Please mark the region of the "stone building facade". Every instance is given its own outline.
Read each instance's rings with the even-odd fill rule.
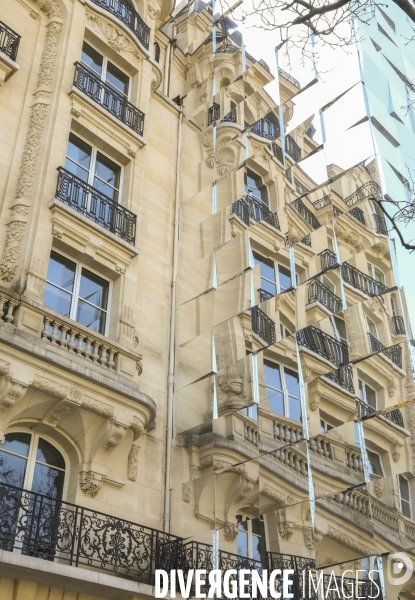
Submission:
[[[357,572],[378,567],[389,553],[415,548],[415,525],[412,519],[415,419],[409,324],[403,292],[395,281],[393,249],[379,204],[382,188],[375,155],[346,169],[337,164],[325,164],[311,116],[287,135],[284,129],[295,113],[300,84],[281,69],[275,79],[266,63],[251,56],[226,29],[226,19],[212,29],[212,7],[199,3],[174,7],[166,0],[5,0],[0,32],[1,205],[0,320],[0,595],[3,600],[129,600],[152,597],[156,568],[294,568],[296,598],[301,596],[301,568],[325,570],[325,578],[349,570],[349,586]],[[396,587],[379,578],[388,598],[408,598],[415,587],[415,579]],[[371,597],[372,589],[362,582],[352,596]],[[279,103],[265,87],[277,86]],[[325,178],[314,162],[323,160]]]

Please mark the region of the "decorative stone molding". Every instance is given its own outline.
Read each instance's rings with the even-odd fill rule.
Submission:
[[[356,334],[353,319],[353,314],[349,309],[344,311],[344,315],[348,341],[349,345],[349,351],[351,360],[352,359],[360,358],[361,356],[359,352]]]
[[[116,421],[115,419],[111,419],[111,423],[110,430],[107,435],[104,442],[103,447],[106,452],[111,451],[118,446],[127,433],[128,426]]]
[[[192,492],[191,487],[189,483],[183,483],[182,486],[182,498],[186,503],[190,503],[191,499]]]
[[[30,384],[33,388],[60,399],[62,400],[67,397],[68,392],[68,388],[57,383],[51,380],[46,379],[39,375],[35,375],[34,381]]]
[[[5,384],[4,389],[0,395],[0,412],[5,412],[19,402],[26,392],[28,387],[28,385],[13,379],[10,377],[7,381],[6,386]]]
[[[96,414],[97,415],[108,419],[112,417],[114,409],[113,407],[102,402],[89,397],[85,397],[82,402],[82,407],[87,410]]]
[[[381,498],[383,496],[385,488],[385,484],[383,479],[375,479],[373,483],[373,487],[375,495],[377,498]]]
[[[193,480],[200,478],[200,467],[196,466],[191,466],[190,469],[190,479]]]
[[[95,498],[102,486],[103,479],[101,475],[91,471],[87,472],[83,471],[79,475],[79,483],[84,495]]]
[[[59,402],[49,411],[43,419],[43,422],[55,428],[58,423],[62,419],[68,414],[72,407],[70,404],[63,402]]]
[[[246,477],[245,477],[243,481],[242,487],[240,490],[236,500],[238,502],[240,502],[246,499],[252,491],[255,484],[255,481]]]
[[[278,532],[280,537],[284,540],[289,540],[289,538],[293,535],[294,531],[294,526],[292,523],[286,522],[280,522],[282,523],[278,523]]]
[[[63,13],[55,0],[46,0],[42,7],[48,18],[46,40],[41,60],[37,86],[34,96],[35,100],[31,110],[27,135],[23,151],[20,169],[20,173],[15,196],[15,201],[11,209],[11,216],[7,225],[3,253],[0,264],[0,278],[10,283],[15,276],[19,259],[21,246],[29,216],[29,210],[43,131],[52,92],[53,76],[60,38],[63,26]]]
[[[225,522],[224,533],[224,537],[227,542],[234,542],[237,536],[238,532],[238,528],[237,524],[233,524],[228,522],[226,524]]]
[[[162,4],[160,0],[149,0],[148,7],[148,13],[151,19],[155,20],[155,19],[159,18],[161,12]]]
[[[220,407],[233,407],[237,405],[241,407],[245,406],[248,395],[247,390],[246,379],[244,375],[240,375],[238,374],[236,365],[229,365],[226,369],[226,374],[218,376],[217,380],[220,391],[218,397]]]
[[[133,441],[129,452],[127,464],[127,476],[129,480],[133,481],[137,480],[138,465],[139,451],[140,447],[138,442],[142,435],[144,431],[144,425],[138,417],[134,415],[133,420],[130,426],[133,432]]]
[[[274,488],[267,483],[263,483],[263,484],[260,489],[260,493],[268,498],[272,500],[277,504],[284,505],[285,503],[285,499],[284,495],[279,492]]]
[[[103,37],[110,47],[121,55],[125,54],[128,61],[132,63],[137,67],[140,67],[142,63],[142,55],[138,50],[136,45],[132,43],[128,35],[120,28],[111,23],[104,18],[93,13],[87,10],[86,15],[88,26],[102,37]],[[160,0],[150,0],[153,2],[157,2]]]
[[[363,556],[369,556],[373,555],[373,548],[365,545],[359,542],[354,538],[336,529],[329,525],[328,528],[327,537],[328,537],[347,547]]]

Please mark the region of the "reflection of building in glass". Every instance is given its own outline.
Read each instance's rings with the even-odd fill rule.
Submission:
[[[293,569],[295,598],[302,597],[301,569],[323,570],[327,590],[332,568],[337,576],[377,566],[382,555],[415,547],[413,453],[415,391],[407,338],[409,327],[404,298],[396,283],[386,222],[378,203],[397,167],[398,153],[375,155],[367,119],[341,122],[335,112],[347,96],[330,91],[324,103],[325,138],[314,112],[292,126],[308,101],[298,82],[285,72],[252,57],[223,25],[212,30],[212,8],[202,3],[178,5],[172,18],[169,3],[49,0],[29,7],[9,1],[6,24],[0,24],[1,121],[5,142],[0,151],[3,166],[0,311],[0,496],[1,598],[44,598],[64,592],[82,598],[153,597],[154,569]],[[263,89],[275,76],[279,79],[280,105]],[[363,581],[354,597],[376,597],[374,587]],[[414,589],[412,580],[399,592],[401,600]],[[384,137],[381,114],[372,125]]]

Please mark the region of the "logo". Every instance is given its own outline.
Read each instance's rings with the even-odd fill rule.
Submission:
[[[386,569],[386,580],[393,585],[403,585],[411,578],[413,571],[413,565],[411,559],[404,552],[396,552],[388,555]]]

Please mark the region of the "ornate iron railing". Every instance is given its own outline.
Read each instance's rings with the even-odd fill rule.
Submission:
[[[281,147],[274,142],[272,144],[272,150],[275,157],[279,162],[283,164],[284,163],[283,158],[283,152]]]
[[[404,319],[402,316],[394,316],[393,315],[392,320],[394,331],[395,335],[405,335],[406,333]]]
[[[292,169],[290,168],[286,170],[285,173],[286,178],[289,183],[292,184]]]
[[[300,242],[310,247],[311,247],[311,236],[309,233],[308,235],[301,239]]]
[[[290,578],[294,582],[290,587],[289,592],[295,600],[303,598],[310,600],[318,600],[318,595],[311,585],[311,589],[309,591],[309,571],[315,572],[316,567],[315,560],[307,557],[283,554],[272,552],[267,552],[266,555],[269,573],[275,570],[280,569],[282,573],[286,570],[293,570],[294,572]],[[282,581],[277,579],[277,583],[276,587],[278,591],[282,591]],[[305,577],[303,577],[303,571],[307,571]],[[304,582],[306,585],[306,589],[304,589]]]
[[[313,230],[317,229],[321,226],[319,222],[313,213],[309,210],[301,199],[295,199],[291,204],[291,205]]]
[[[373,297],[384,293],[389,289],[385,285],[379,282],[347,263],[342,263],[342,274],[344,281],[368,295]]]
[[[379,234],[387,236],[388,235],[388,231],[386,221],[384,217],[375,213],[373,213],[374,223],[375,221],[376,232]]]
[[[337,218],[344,214],[344,212],[340,209],[337,206],[333,205],[333,213],[335,218]]]
[[[405,427],[403,417],[401,411],[398,409],[394,409],[390,411],[385,413],[382,413],[385,418],[386,418],[395,424],[403,428]]]
[[[298,194],[303,195],[309,193],[310,190],[305,186],[296,178],[294,178],[294,182],[296,190]]]
[[[397,345],[384,349],[385,347],[374,335],[368,332],[369,342],[371,352],[379,352],[383,350],[383,354],[389,358],[394,364],[400,368],[402,368],[402,349],[400,345]]]
[[[325,377],[330,379],[342,387],[348,390],[349,392],[354,393],[354,389],[353,370],[351,364],[339,368],[325,375]]]
[[[322,283],[317,279],[313,279],[308,285],[308,303],[317,301],[328,309],[332,312],[337,312],[342,310],[342,300]]]
[[[332,251],[328,249],[327,249],[319,253],[319,254],[321,266],[321,271],[325,271],[337,266],[338,266],[337,258],[336,254]]]
[[[344,199],[344,202],[350,207],[362,200],[368,197],[381,194],[381,190],[380,185],[373,181],[369,181],[361,186],[353,193]]]
[[[95,4],[114,15],[128,27],[134,34],[143,46],[148,50],[149,46],[150,33],[150,29],[137,12],[126,0],[92,0]]]
[[[226,122],[235,122],[236,124],[237,119],[236,112],[236,108],[234,107],[223,117],[223,121]]]
[[[286,153],[296,162],[298,162],[301,158],[301,149],[299,146],[292,137],[291,135],[287,135],[285,138],[285,145]]]
[[[75,71],[73,84],[78,89],[138,134],[143,136],[144,122],[144,113],[138,109],[132,104],[119,92],[111,85],[102,81],[98,75],[91,69],[81,63],[75,62]]]
[[[82,566],[104,570],[147,583],[153,583],[155,569],[170,569],[176,558],[178,548],[182,539],[132,522],[60,500],[0,482],[0,548],[9,551],[16,551],[25,555],[76,566]]]
[[[275,294],[273,294],[261,288],[259,288],[258,291],[260,294],[260,301],[263,302],[275,296]]]
[[[17,54],[21,37],[4,23],[0,21],[0,51],[7,55],[11,60],[15,61],[17,57]]]
[[[280,135],[280,128],[279,124],[264,117],[252,125],[250,131],[256,135],[272,140],[277,139]]]
[[[364,214],[363,210],[358,207],[354,207],[347,212],[352,216],[358,221],[364,225],[366,225],[365,217]]]
[[[312,202],[313,205],[316,210],[319,210],[323,208],[331,203],[331,194],[328,194],[322,198]]]
[[[216,121],[220,119],[220,105],[216,103],[213,103],[212,108],[211,106],[208,110],[208,125],[209,125]]]
[[[297,80],[289,74],[282,69],[283,68],[278,68],[279,75],[280,75],[285,79],[291,83],[296,87],[300,89],[302,87],[301,86],[298,80]]]
[[[372,407],[366,402],[357,398],[356,397],[356,402],[357,414],[358,420],[362,420],[366,418],[375,413],[376,413],[376,409]]]
[[[348,348],[346,344],[337,340],[331,336],[313,326],[309,326],[298,331],[296,335],[298,344],[303,346],[326,359],[338,367],[348,364],[349,360]]]
[[[279,230],[280,227],[277,213],[273,213],[263,201],[249,193],[245,199],[240,199],[232,204],[232,213],[237,214],[239,218],[245,222],[249,227],[251,218],[257,222],[265,221],[274,227]]]
[[[270,72],[270,69],[267,63],[262,59],[261,59],[257,62],[262,66],[269,72]]]
[[[64,203],[72,208],[116,235],[122,238],[131,244],[135,244],[136,222],[136,215],[107,196],[62,167],[58,167],[59,172],[56,191],[56,197]]]
[[[254,333],[261,337],[268,345],[272,345],[276,340],[275,328],[275,324],[257,305],[251,309],[252,329]]]

